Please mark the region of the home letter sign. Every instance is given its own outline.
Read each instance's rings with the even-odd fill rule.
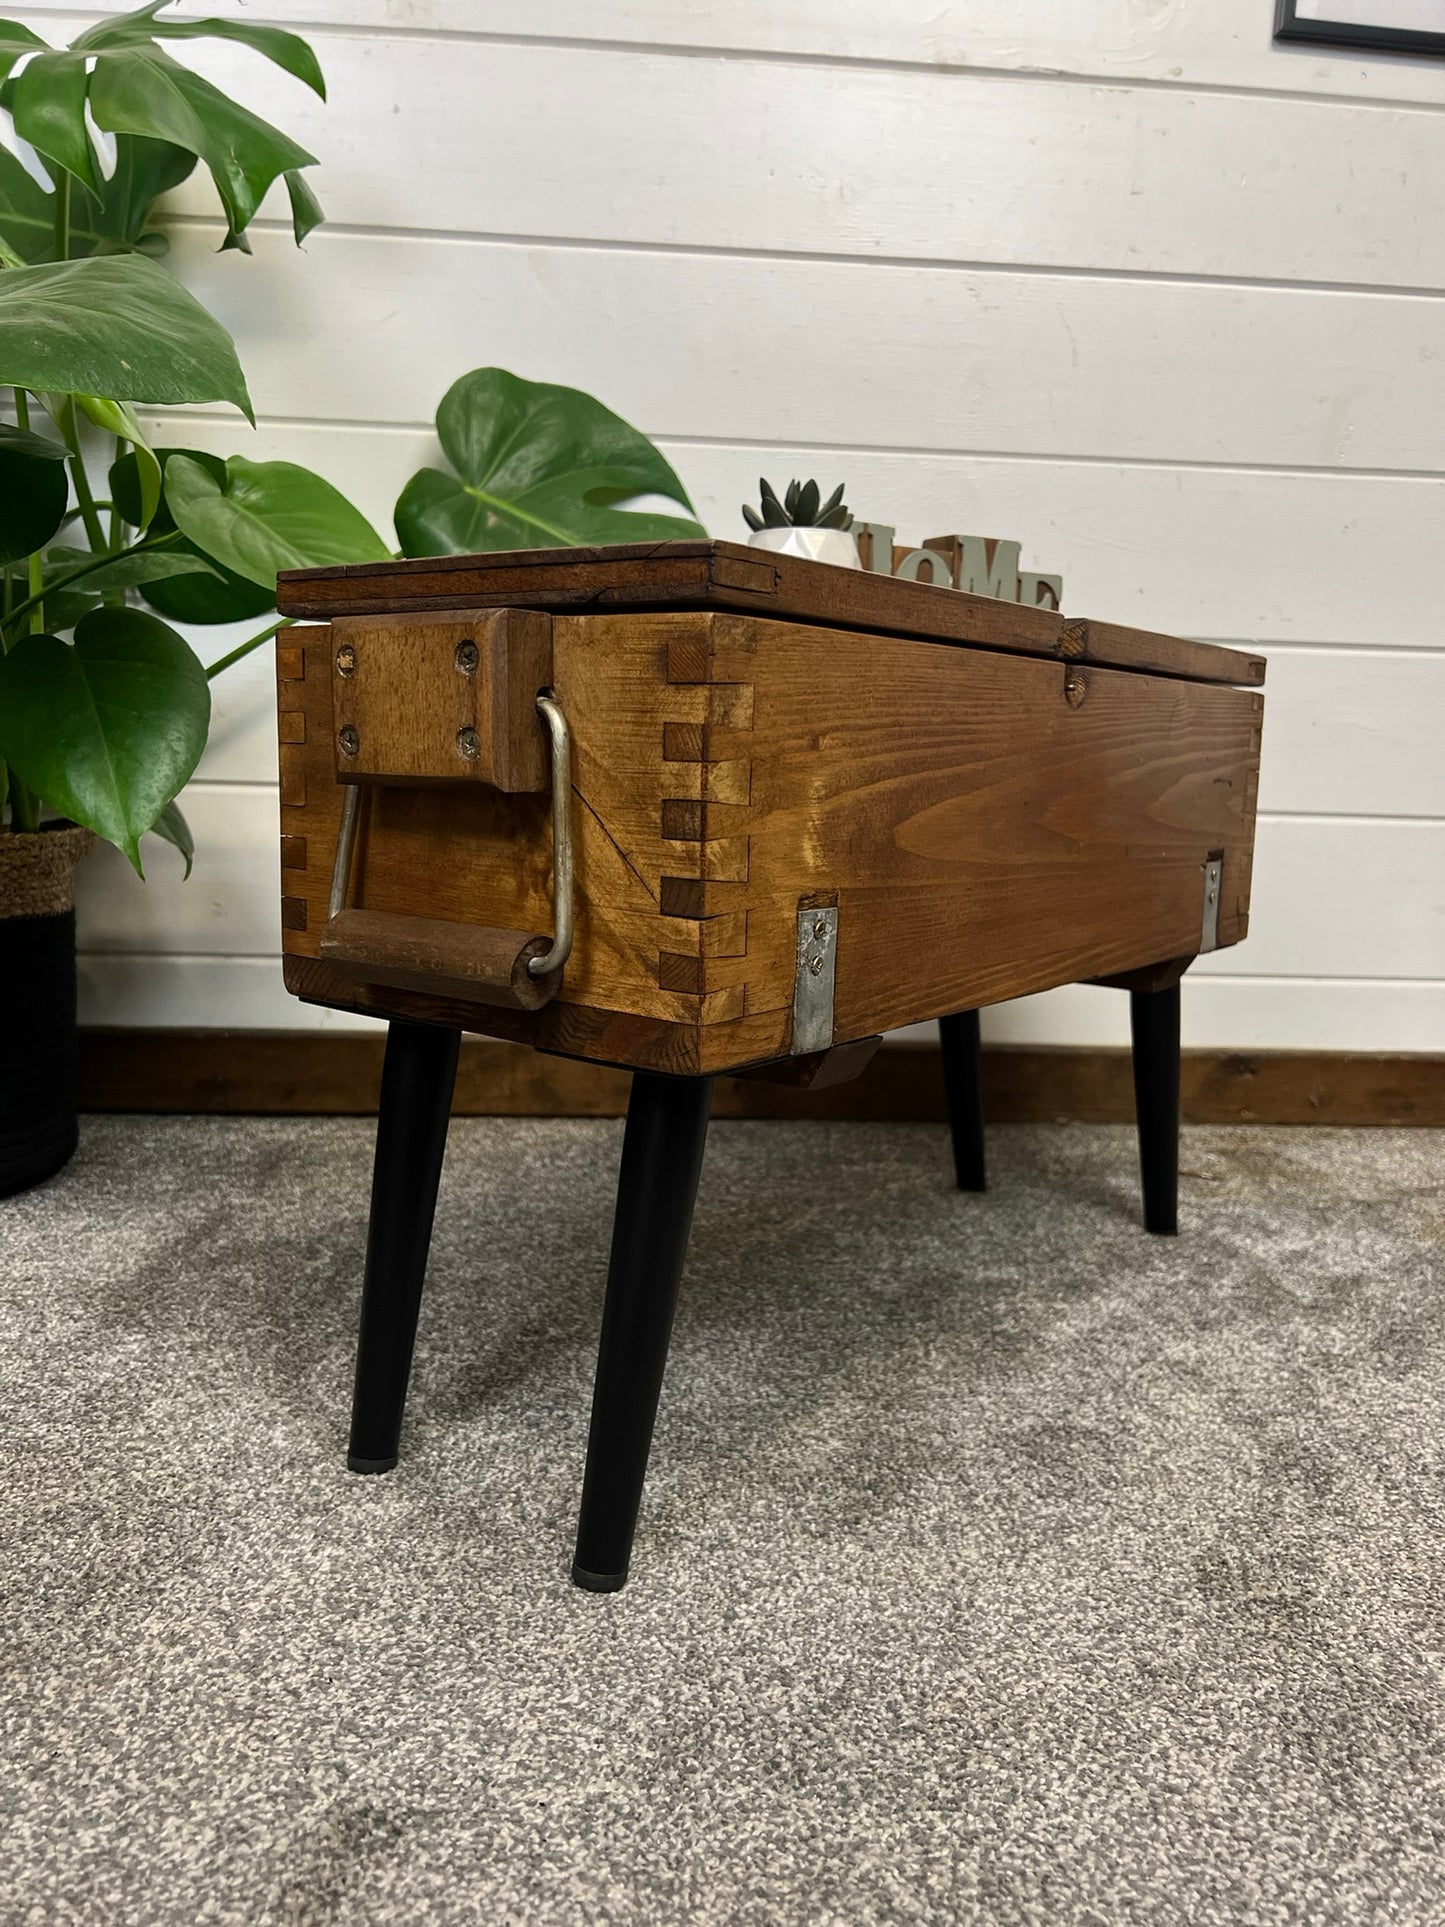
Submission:
[[[871,571],[1055,610],[1062,605],[1062,576],[1019,570],[1019,542],[952,534],[929,539],[919,548],[894,545],[894,528],[888,525],[855,521],[854,530],[863,567]]]

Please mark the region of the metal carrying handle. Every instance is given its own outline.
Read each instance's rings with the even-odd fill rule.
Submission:
[[[574,930],[574,892],[571,808],[571,737],[565,714],[550,690],[538,694],[535,704],[547,727],[550,736],[554,875],[554,942],[547,954],[527,961],[528,974],[538,979],[562,968],[571,954]]]
[[[553,692],[545,689],[536,697],[536,706],[549,732],[552,798],[554,939],[547,953],[527,960],[528,975],[537,980],[561,970],[572,952],[574,933],[574,875],[571,809],[571,734],[565,715]],[[328,902],[328,918],[333,919],[345,910],[360,811],[361,784],[345,784],[342,811]]]
[[[328,901],[328,919],[333,919],[343,911],[349,883],[361,797],[361,787],[354,782],[344,786],[342,812]]]

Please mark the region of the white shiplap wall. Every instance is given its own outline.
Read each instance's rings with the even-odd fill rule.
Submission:
[[[854,505],[917,537],[944,527],[1018,536],[1032,565],[1062,572],[1072,611],[1264,647],[1271,658],[1253,936],[1196,969],[1186,999],[1187,1041],[1203,1046],[1445,1050],[1445,643],[1439,615],[1445,424],[1445,64],[1272,46],[1272,0],[899,0],[887,7],[818,0],[258,0],[246,17],[294,24],[313,38],[331,85],[328,106],[238,49],[183,52],[312,147],[330,223],[297,255],[278,218],[255,232],[255,259],[212,253],[220,234],[204,182],[177,196],[175,265],[236,334],[261,418],[258,432],[200,410],[166,438],[310,463],[352,493],[385,531],[398,486],[430,452],[429,415],[449,380],[481,362],[590,388],[663,442],[714,533],[732,533],[758,472],[846,478]],[[217,731],[186,804],[202,848],[190,883],[159,848],[145,888],[107,857],[88,866],[83,887],[84,1013],[92,1023],[289,1025],[322,1021],[284,997],[278,973],[275,764],[268,664],[257,659],[219,685]],[[1124,999],[1078,988],[990,1013],[995,1038],[1122,1043]],[[57,40],[87,16],[57,7],[26,16]]]

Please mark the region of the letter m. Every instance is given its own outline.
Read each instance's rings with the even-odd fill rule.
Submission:
[[[963,536],[959,541],[957,569],[957,587],[963,591],[1014,601],[1019,597],[1019,560],[1021,546],[1018,542]]]

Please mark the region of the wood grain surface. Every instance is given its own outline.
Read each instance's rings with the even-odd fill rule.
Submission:
[[[747,912],[747,954],[704,961],[704,990],[744,983],[749,1012],[791,1002],[797,901],[808,892],[838,892],[837,1037],[861,1036],[941,1013],[1193,953],[1199,947],[1202,863],[1223,851],[1226,881],[1219,942],[1238,942],[1246,928],[1262,698],[1247,692],[1099,668],[1028,661],[783,624],[716,617],[702,637],[671,646],[667,673],[675,683],[705,676],[713,688],[754,691],[747,728],[713,726],[706,752],[722,766],[750,761],[749,802],[702,802],[695,829],[702,858],[697,911],[705,919]]]
[[[1264,659],[1243,652],[1117,625],[1073,622],[1066,646],[1063,617],[1056,612],[862,570],[849,570],[727,542],[678,542],[440,557],[283,572],[278,583],[278,608],[287,616],[304,617],[506,604],[557,609],[721,608],[1044,657],[1065,654],[1117,666],[1209,681],[1257,686],[1264,681]]]
[[[512,608],[471,612],[433,620],[344,617],[332,623],[333,749],[338,779],[414,784],[436,782],[483,784],[507,793],[535,793],[549,788],[548,742],[534,703],[538,692],[552,681],[551,619],[541,610]],[[348,730],[350,749],[339,741]]]
[[[531,1020],[538,1046],[621,1063],[723,1071],[789,1051],[799,901],[818,894],[838,899],[840,928],[834,1040],[841,1043],[952,1010],[1191,955],[1200,943],[1203,863],[1217,853],[1225,860],[1219,943],[1237,943],[1246,928],[1262,697],[1220,684],[1097,666],[1081,653],[1054,660],[701,611],[553,616],[553,684],[573,727],[577,943],[557,1001]],[[370,787],[353,864],[352,906],[370,913],[528,932],[550,928],[548,800],[476,789]],[[419,983],[348,984],[329,968],[319,942],[340,813],[333,763],[331,642],[321,629],[297,631],[278,651],[286,984],[303,998],[372,1014],[430,1015],[497,1032],[494,1015],[421,995]]]
[[[528,963],[546,954],[552,943],[547,935],[419,917],[343,908],[324,926],[318,947],[321,960],[345,976],[364,984],[443,995],[508,1009],[536,1011],[556,993],[557,973],[539,979],[528,973]]]

